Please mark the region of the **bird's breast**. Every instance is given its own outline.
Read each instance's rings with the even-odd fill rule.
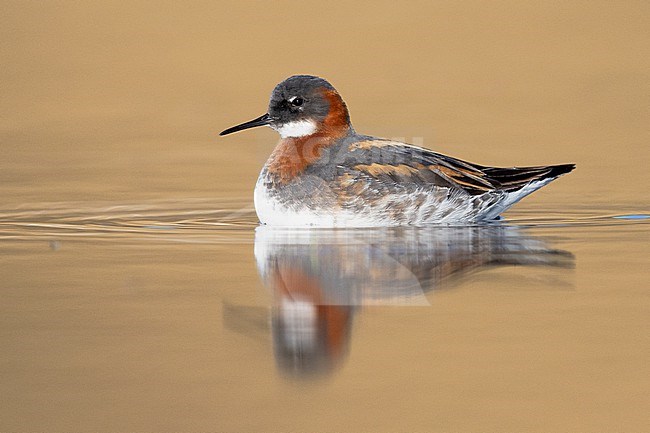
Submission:
[[[277,182],[286,184],[304,172],[310,166],[320,160],[323,155],[325,150],[331,143],[325,138],[315,134],[310,136],[298,137],[290,137],[282,139],[276,146],[269,158],[265,166],[265,170],[269,176],[275,177]]]

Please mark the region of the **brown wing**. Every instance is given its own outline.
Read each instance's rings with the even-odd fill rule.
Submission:
[[[533,181],[556,177],[572,170],[575,166],[571,164],[553,166],[498,168],[482,166],[437,153],[430,150],[393,141],[369,139],[355,142],[348,145],[343,167],[361,172],[377,179],[386,178],[398,184],[409,183],[424,186],[436,185],[460,189],[472,195],[477,195],[496,190],[515,191]]]

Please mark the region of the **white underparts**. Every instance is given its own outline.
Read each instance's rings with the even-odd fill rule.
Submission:
[[[295,137],[301,137],[310,135],[316,132],[317,127],[316,123],[310,120],[300,120],[287,123],[282,125],[276,126],[271,127],[278,132],[282,138]]]
[[[448,195],[447,189],[422,191],[404,195],[398,194],[390,194],[377,203],[370,203],[359,211],[353,211],[336,207],[305,207],[302,202],[297,202],[293,205],[279,202],[265,184],[263,176],[259,177],[255,190],[254,197],[256,212],[261,223],[269,226],[292,227],[381,227],[404,225],[416,225],[469,223],[493,219],[527,195],[553,180],[552,178],[531,182],[520,190],[512,192],[498,191],[473,198],[461,193]],[[398,203],[402,203],[405,219],[395,219],[390,211]]]

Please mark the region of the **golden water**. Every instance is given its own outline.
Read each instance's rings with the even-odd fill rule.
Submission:
[[[0,114],[0,432],[399,432],[647,431],[650,300],[649,296],[650,215],[648,129],[650,98],[650,9],[645,2],[479,2],[319,4],[279,2],[141,3],[3,2],[0,17]],[[539,191],[506,214],[507,223],[488,228],[322,231],[276,231],[258,228],[250,197],[258,171],[277,139],[270,129],[217,138],[219,130],[263,113],[272,86],[293,73],[315,73],[331,80],[347,101],[357,131],[413,142],[478,163],[509,166],[576,162],[577,170]]]

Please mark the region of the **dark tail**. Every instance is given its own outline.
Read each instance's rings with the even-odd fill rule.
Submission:
[[[546,177],[557,177],[564,174],[568,173],[572,171],[576,168],[576,165],[572,163],[569,164],[565,164],[550,166],[551,170],[549,173],[550,174]]]
[[[570,172],[576,167],[575,164],[563,164],[559,165],[548,166],[526,167],[498,168],[482,167],[482,171],[485,173],[489,180],[501,185],[501,188],[507,191],[516,191],[529,183],[535,181],[541,181],[547,179],[552,179]]]

